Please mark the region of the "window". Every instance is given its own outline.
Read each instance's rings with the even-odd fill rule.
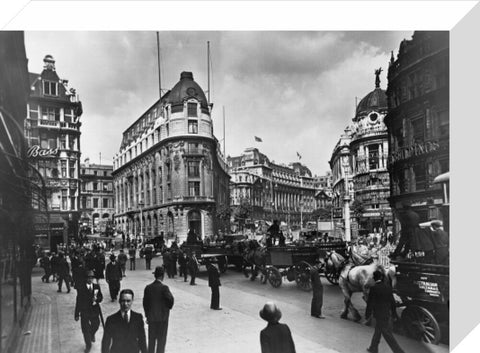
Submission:
[[[108,176],[108,171],[104,171],[104,176]]]
[[[42,119],[45,120],[56,121],[60,121],[60,110],[57,108],[46,107],[42,107]]]
[[[74,118],[73,109],[69,108],[65,108],[64,111],[64,121],[70,123],[74,121]]]
[[[29,106],[29,117],[32,119],[38,119],[40,110],[38,104],[32,103],[30,103]]]
[[[60,137],[60,148],[62,149],[66,149],[66,135],[64,134],[63,133]]]
[[[69,168],[70,168],[69,172],[69,176],[70,178],[74,178],[76,177],[75,174],[76,169],[75,166],[75,160],[70,160],[69,163]]]
[[[97,175],[97,171],[95,169],[94,174],[96,177]]]
[[[87,207],[87,201],[86,197],[82,197],[82,201],[81,201],[82,203],[81,209],[82,207],[82,209],[86,209]]]
[[[61,195],[62,209],[65,210],[66,210],[68,206],[68,203],[67,190],[63,190],[61,191]]]
[[[93,198],[93,208],[98,208],[99,200],[98,198]]]
[[[445,110],[437,113],[438,121],[438,129],[439,137],[448,137],[449,135],[449,114],[447,110]]]
[[[199,196],[200,194],[200,182],[194,181],[196,182],[189,182],[189,196]]]
[[[43,83],[43,91],[44,95],[57,96],[58,94],[58,89],[57,91],[58,85],[58,83],[50,81],[44,80]]]
[[[200,175],[200,162],[198,161],[189,161],[188,164],[188,176],[191,177],[199,177]]]
[[[187,103],[187,107],[188,117],[197,117],[197,104],[195,103]]]
[[[62,178],[66,178],[67,176],[67,162],[66,160],[62,160],[61,163],[61,174]]]
[[[369,170],[379,169],[379,145],[375,144],[376,145],[370,145],[368,146],[369,162]]]
[[[188,120],[188,133],[197,134],[198,134],[198,121],[194,120]]]
[[[108,191],[108,183],[103,183],[103,191]]]
[[[76,138],[72,136],[70,136],[69,141],[69,149],[71,150],[75,150],[75,146]]]
[[[416,164],[413,166],[413,170],[415,178],[415,191],[422,190],[424,190],[426,186],[426,169],[424,164],[422,163],[418,163],[420,164]]]
[[[49,138],[48,141],[48,145],[50,149],[56,149],[57,147],[57,142],[56,138]]]
[[[416,118],[418,119],[414,119],[411,121],[412,135],[412,143],[420,143],[424,142],[425,138],[425,132],[424,119],[422,118]]]
[[[103,202],[102,207],[105,208],[109,208],[109,199],[107,198],[103,198]]]
[[[93,190],[96,191],[98,190],[98,182],[93,182]]]

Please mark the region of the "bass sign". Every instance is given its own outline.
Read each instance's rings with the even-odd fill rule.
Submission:
[[[52,149],[46,149],[42,148],[41,149],[39,145],[34,145],[27,150],[27,157],[29,158],[42,157],[47,157],[56,156],[58,153],[58,148]]]

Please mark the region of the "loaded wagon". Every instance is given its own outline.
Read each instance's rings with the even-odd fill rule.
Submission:
[[[437,344],[443,339],[448,337],[449,317],[449,267],[444,265],[431,264],[402,261],[391,261],[396,267],[396,281],[395,292],[402,300],[398,307],[405,307],[402,312],[401,316],[401,320],[407,334],[412,337],[430,343]]]

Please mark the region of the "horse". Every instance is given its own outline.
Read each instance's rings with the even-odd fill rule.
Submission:
[[[266,283],[266,248],[260,245],[257,240],[247,240],[244,242],[243,259],[243,271],[244,275],[248,278],[248,272],[247,267],[251,267],[251,273],[250,280],[254,281],[258,275],[260,271],[262,275],[262,283]]]
[[[384,280],[391,285],[393,285],[393,274],[391,269],[386,269],[382,266],[373,262],[361,265],[355,265],[351,258],[346,259],[341,255],[335,252],[329,254],[327,260],[340,272],[339,281],[339,285],[344,296],[344,301],[345,307],[341,315],[341,319],[348,319],[348,314],[350,310],[354,317],[354,322],[359,322],[362,318],[359,312],[353,305],[351,299],[353,293],[362,292],[364,301],[367,302],[370,288],[374,285],[373,274],[376,270],[381,270],[384,274]],[[367,318],[367,326],[371,318]]]

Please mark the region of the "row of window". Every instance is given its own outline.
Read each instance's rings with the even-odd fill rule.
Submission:
[[[100,170],[85,169],[81,169],[81,174],[84,175],[104,176],[111,176],[111,171],[103,170],[104,171]]]
[[[91,182],[82,182],[82,191],[102,191],[106,192],[109,191],[113,191],[113,186],[112,182],[98,182],[95,181]]]
[[[36,167],[40,174],[45,178],[77,178],[78,176],[76,172],[76,160],[69,160],[47,159],[39,159],[36,163]]]
[[[66,134],[59,134],[53,133],[46,131],[39,131],[39,129],[31,129],[27,131],[26,136],[29,141],[29,146],[39,145],[42,149],[54,149],[58,148],[64,150],[71,150],[76,151],[78,138],[74,136]]]
[[[113,199],[111,198],[92,198],[90,202],[90,198],[84,197],[82,197],[81,202],[81,207],[82,209],[95,208],[100,208],[99,206],[101,203],[101,208],[109,208],[113,207]]]
[[[53,121],[61,121],[71,123],[77,122],[77,118],[74,113],[74,109],[65,107],[61,108],[41,105],[34,103],[29,103],[28,106],[29,118],[32,119],[37,120],[39,119]]]

